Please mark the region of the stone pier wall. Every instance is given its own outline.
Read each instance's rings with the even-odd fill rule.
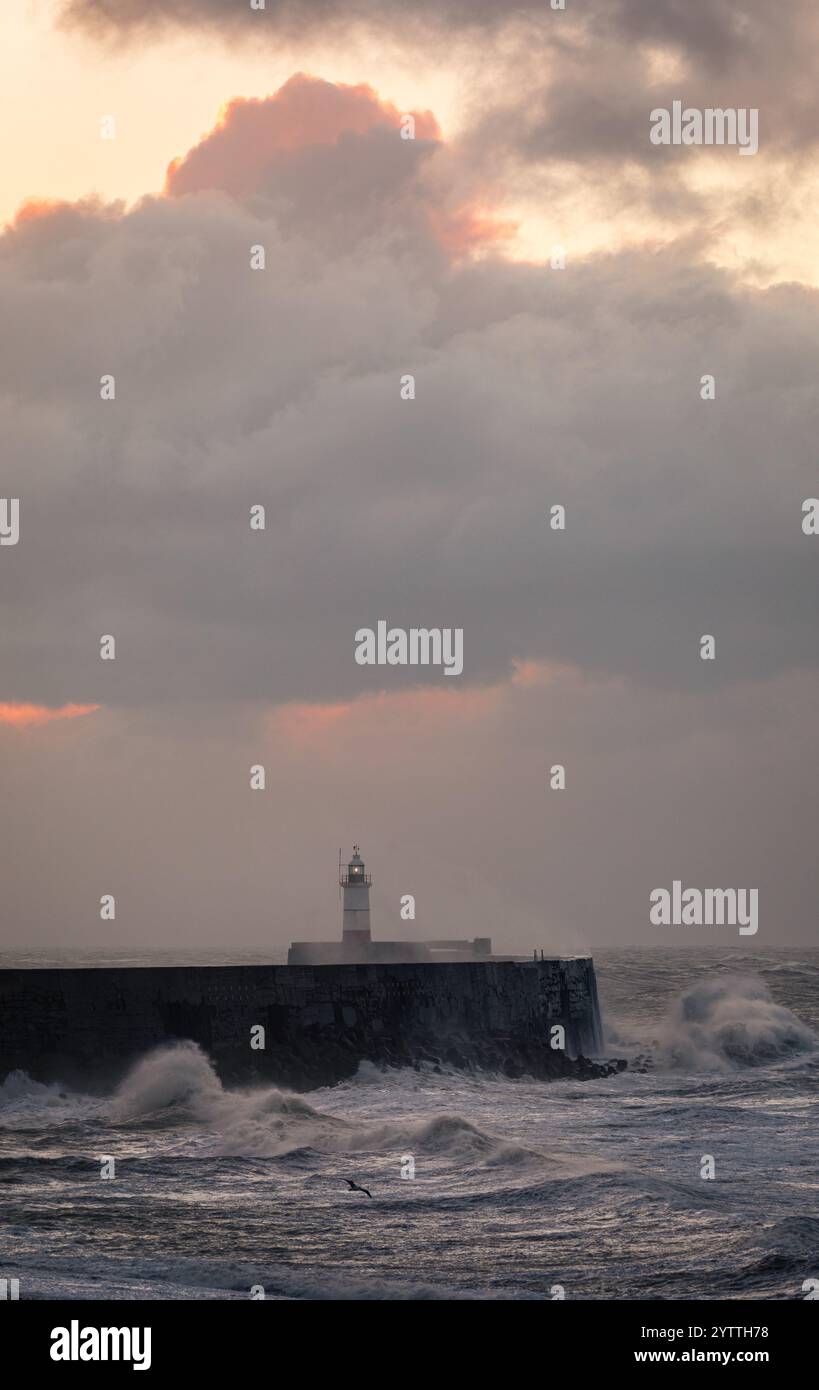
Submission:
[[[301,1089],[332,1083],[353,1074],[362,1060],[394,1065],[428,1062],[547,1077],[600,1073],[580,1060],[600,1052],[601,1034],[594,965],[590,958],[553,958],[547,960],[386,965],[177,967],[0,970],[0,1078],[19,1067],[35,1078],[93,1089],[116,1082],[136,1059],[155,1046],[187,1038],[201,1045],[225,1081],[269,1080]],[[550,1027],[559,1022],[566,1030],[566,1053],[550,1048]],[[266,1030],[264,1051],[251,1050],[251,1027],[261,1024]]]

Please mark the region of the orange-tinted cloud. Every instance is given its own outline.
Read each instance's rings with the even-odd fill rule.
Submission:
[[[310,147],[335,145],[346,134],[363,135],[378,127],[398,129],[402,113],[389,102],[383,102],[369,85],[334,83],[303,73],[296,73],[273,95],[262,99],[235,98],[223,107],[216,126],[186,156],[173,160],[167,170],[165,193],[174,196],[217,187],[238,196],[256,191],[277,165],[286,164],[293,155]],[[436,141],[441,137],[437,122],[430,112],[414,113],[416,139]]]
[[[281,226],[291,226],[291,208],[298,207],[301,217],[322,226],[338,215],[337,237],[348,233],[360,214],[368,231],[376,210],[396,212],[411,227],[414,212],[420,213],[419,222],[452,259],[462,258],[515,239],[520,223],[492,212],[492,190],[486,186],[455,192],[444,177],[429,182],[417,176],[434,146],[442,147],[441,129],[431,111],[413,112],[415,143],[398,138],[404,113],[365,84],[337,83],[299,72],[268,98],[234,98],[221,109],[216,125],[186,155],[171,162],[166,173],[165,194],[171,198],[208,190],[221,190],[240,200],[260,194],[275,200]]]
[[[14,238],[15,234],[31,245],[55,245],[97,228],[104,222],[116,223],[123,215],[126,206],[121,200],[105,204],[95,193],[72,201],[60,198],[32,197],[25,200],[18,208],[4,230],[4,237]]]
[[[467,255],[483,247],[516,238],[520,224],[516,221],[500,219],[479,206],[467,206],[452,210],[431,209],[430,224],[435,238],[451,256]]]
[[[14,214],[13,225],[19,225],[34,221],[40,218],[47,217],[65,205],[64,200],[32,197],[27,199],[22,203]]]
[[[511,677],[511,685],[519,687],[526,687],[550,684],[556,677],[571,670],[571,668],[536,660],[527,659],[513,661],[513,673]]]
[[[457,690],[428,688],[363,695],[352,701],[333,704],[293,703],[278,707],[271,716],[271,730],[293,744],[326,745],[341,742],[348,744],[360,740],[362,747],[386,734],[391,738],[400,730],[403,737],[425,733],[440,732],[450,726],[459,727],[466,721],[483,719],[496,709],[503,685],[482,687],[463,687]]]
[[[68,704],[58,708],[52,708],[26,703],[0,703],[0,724],[18,728],[23,728],[43,725],[57,720],[72,719],[98,710],[101,706],[94,704],[88,705]]]
[[[509,700],[519,700],[523,691],[535,687],[575,687],[582,677],[573,665],[536,660],[513,660],[509,675],[493,683],[479,686],[427,687],[364,694],[350,701],[333,703],[294,702],[278,706],[270,714],[269,727],[274,736],[295,747],[311,746],[324,755],[335,749],[358,747],[362,750],[377,744],[381,754],[386,744],[397,752],[404,744],[456,732],[469,723],[476,725],[499,716]]]
[[[354,702],[333,704],[305,703],[289,704],[278,708],[273,716],[273,723],[276,730],[285,734],[287,738],[297,742],[310,741],[349,723],[354,710]]]

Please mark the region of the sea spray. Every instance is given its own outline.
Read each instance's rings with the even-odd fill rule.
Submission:
[[[659,1034],[662,1061],[676,1068],[697,1071],[766,1065],[781,1061],[800,1053],[809,1053],[819,1048],[819,1037],[786,1008],[775,1003],[766,984],[758,976],[721,976],[701,981],[686,990],[673,1004]]]
[[[458,1114],[441,1113],[374,1124],[359,1123],[316,1109],[298,1095],[267,1086],[230,1089],[223,1086],[206,1054],[194,1043],[184,1042],[152,1051],[137,1063],[109,1100],[109,1114],[114,1124],[158,1126],[196,1125],[209,1136],[208,1152],[224,1156],[280,1158],[307,1150],[341,1156],[364,1152],[401,1151],[409,1147],[421,1153],[450,1156],[463,1162],[482,1163],[546,1161],[546,1154],[512,1144],[503,1138],[483,1131]],[[334,1094],[332,1090],[323,1093],[330,1103]]]

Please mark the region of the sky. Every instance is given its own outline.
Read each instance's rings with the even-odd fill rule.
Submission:
[[[97,949],[271,947],[339,934],[336,856],[358,842],[373,878],[374,935],[490,936],[503,951],[584,950],[623,944],[748,948],[816,944],[817,537],[803,529],[804,501],[818,496],[816,383],[819,365],[819,100],[814,94],[819,22],[813,3],[567,0],[564,7],[451,0],[270,1],[262,12],[234,0],[19,0],[0,16],[0,103],[9,141],[0,173],[1,497],[19,499],[19,539],[0,546],[1,945]],[[686,887],[759,889],[759,932],[751,942],[733,927],[653,926],[648,895],[677,879]],[[356,664],[355,633],[378,622],[463,629],[464,670]],[[759,150],[651,143],[651,111],[673,105],[758,110]],[[115,921],[99,918],[103,894],[116,897]],[[102,636],[116,637],[116,660],[100,660]],[[400,919],[405,894],[416,897],[415,922]],[[702,635],[715,636],[715,659],[702,660]],[[253,506],[265,507],[265,530],[249,526]],[[250,788],[254,766],[265,767],[265,790]]]

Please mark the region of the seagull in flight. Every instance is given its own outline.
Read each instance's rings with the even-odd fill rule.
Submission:
[[[350,1179],[346,1179],[348,1186],[351,1191],[355,1191],[362,1192],[370,1198],[372,1196],[371,1192],[364,1187],[360,1186]]]

